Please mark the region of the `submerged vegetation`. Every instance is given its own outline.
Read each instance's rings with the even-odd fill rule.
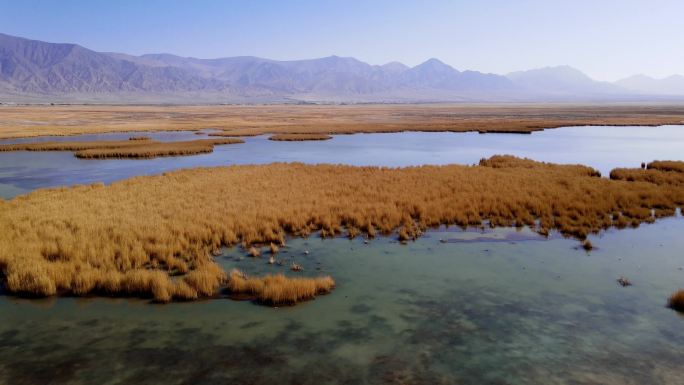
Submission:
[[[312,141],[327,140],[332,139],[332,136],[325,134],[276,134],[269,137],[269,140],[276,141]]]
[[[298,277],[288,277],[282,274],[272,275],[267,275],[263,277],[249,277],[239,270],[233,269],[229,276],[227,290],[233,294],[239,294],[251,296],[261,303],[272,305],[292,305],[302,301],[313,299],[318,295],[330,293],[335,286],[335,282],[330,276],[326,276],[314,278]]]
[[[5,151],[73,151],[76,157],[88,159],[121,158],[151,158],[165,156],[175,156],[192,155],[212,152],[215,145],[222,145],[244,143],[241,139],[234,138],[216,139],[204,139],[188,141],[166,142],[158,142],[145,137],[132,137],[128,140],[122,141],[68,142],[43,142],[0,145],[0,152]]]
[[[0,269],[8,292],[36,295],[70,294],[79,295],[93,294],[151,296],[160,301],[193,299],[215,295],[226,282],[226,273],[214,262],[212,253],[223,246],[241,245],[254,256],[263,246],[284,245],[286,235],[305,236],[318,231],[323,237],[389,234],[396,232],[404,241],[416,238],[427,228],[440,225],[477,226],[528,226],[543,234],[553,230],[583,240],[589,234],[612,226],[623,227],[654,221],[657,216],[672,215],[684,202],[684,185],[678,172],[636,169],[628,172],[661,173],[657,182],[614,180],[598,177],[597,171],[581,165],[555,165],[507,156],[494,156],[475,166],[450,165],[397,168],[330,165],[279,164],[188,169],[152,176],[135,177],[106,186],[100,184],[41,190],[0,203]]]

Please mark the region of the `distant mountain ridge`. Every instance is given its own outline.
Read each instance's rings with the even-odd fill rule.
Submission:
[[[569,66],[557,66],[510,73],[506,76],[519,85],[532,90],[544,90],[550,93],[564,93],[573,92],[587,94],[620,94],[626,91],[620,86],[606,82],[595,81],[580,71]]]
[[[371,65],[350,57],[333,56],[306,60],[280,61],[248,56],[213,59],[188,58],[169,54],[149,54],[138,56],[93,51],[75,44],[49,43],[0,34],[0,102],[27,101],[142,101],[165,102],[394,102],[574,100],[584,98],[620,100],[638,95],[641,89],[635,89],[632,83],[614,84],[594,81],[579,71],[567,66],[555,67],[512,73],[506,76],[470,71],[460,71],[434,58],[412,68],[396,62],[379,65]]]
[[[674,75],[661,79],[657,79],[641,74],[625,78],[617,81],[616,84],[626,89],[649,94],[670,95],[684,95],[684,76],[678,75]]]

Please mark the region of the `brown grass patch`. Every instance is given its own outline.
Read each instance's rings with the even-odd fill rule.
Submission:
[[[429,227],[441,225],[475,226],[530,226],[542,233],[555,229],[566,235],[584,239],[589,233],[610,227],[634,226],[655,220],[652,209],[661,215],[672,215],[684,202],[684,183],[678,179],[679,173],[638,169],[633,172],[663,173],[662,180],[657,183],[599,178],[594,170],[583,166],[548,164],[506,156],[496,156],[482,161],[480,166],[429,166],[398,168],[326,165],[282,164],[204,168],[175,171],[156,176],[141,176],[104,186],[100,184],[40,190],[6,201],[0,200],[0,266],[10,292],[49,295],[57,293],[156,296],[159,301],[209,296],[223,284],[225,273],[216,267],[211,252],[223,246],[284,244],[286,233],[301,237],[318,231],[323,236],[333,236],[348,232],[367,235],[399,233],[403,240],[413,239]]]
[[[332,291],[335,286],[335,281],[329,276],[313,278],[297,277],[288,277],[282,274],[272,275],[267,275],[263,277],[249,277],[239,270],[233,269],[229,276],[227,289],[233,294],[245,294],[253,297],[259,302],[271,305],[292,305],[305,300],[314,299],[317,295],[326,294]]]
[[[647,169],[653,169],[663,171],[668,171],[675,172],[684,173],[684,162],[680,161],[654,161],[647,164]]]
[[[671,295],[668,300],[668,307],[680,312],[684,312],[684,289],[680,289]]]
[[[684,105],[585,105],[555,104],[422,104],[418,105],[348,105],[344,106],[288,105],[244,106],[0,106],[0,138],[10,138],[53,135],[70,135],[112,132],[168,131],[213,129],[224,130],[222,135],[229,136],[288,133],[325,134],[397,132],[406,131],[444,131],[461,132],[465,131],[515,133],[531,132],[555,127],[585,125],[655,125],[684,123]]]
[[[314,141],[327,140],[332,139],[332,136],[325,134],[276,134],[269,137],[269,140],[276,141]]]
[[[79,158],[90,159],[121,158],[150,158],[166,156],[180,156],[193,155],[212,152],[215,145],[222,145],[244,143],[241,139],[234,138],[216,139],[204,139],[188,141],[168,142],[159,142],[143,137],[133,137],[125,141],[66,142],[45,142],[14,144],[0,145],[0,152],[7,151],[73,151],[75,156]]]
[[[633,182],[643,182],[652,183],[658,185],[664,185],[669,184],[677,186],[684,185],[684,173],[668,171],[663,171],[659,169],[652,168],[646,169],[634,169],[616,168],[611,171],[610,178],[614,180],[619,180]]]

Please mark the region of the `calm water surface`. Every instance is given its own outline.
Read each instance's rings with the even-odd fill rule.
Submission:
[[[511,154],[543,161],[562,163],[581,163],[597,168],[605,175],[614,167],[639,167],[640,163],[657,159],[684,160],[684,126],[663,126],[659,127],[576,127],[548,130],[527,135],[513,134],[445,133],[409,133],[339,135],[328,141],[304,142],[272,142],[265,136],[245,138],[246,144],[217,146],[212,154],[142,160],[127,159],[117,160],[85,160],[75,158],[71,152],[14,152],[0,153],[0,197],[9,198],[36,188],[99,182],[107,183],[137,175],[156,174],[180,168],[237,164],[259,164],[275,162],[334,163],[356,165],[403,166],[429,164],[475,164],[482,158],[497,154]],[[44,138],[39,140],[124,140],[133,135],[146,135],[161,140],[185,140],[206,137],[189,132],[166,133],[133,133]],[[37,141],[33,138],[20,141]]]

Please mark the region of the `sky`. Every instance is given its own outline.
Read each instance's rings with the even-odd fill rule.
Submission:
[[[43,41],[76,43],[96,51],[119,52],[137,55],[148,53],[166,53],[203,58],[250,55],[281,60],[313,58],[333,55],[354,57],[373,65],[396,61],[412,66],[434,57],[460,70],[468,69],[501,74],[519,70],[558,65],[569,65],[579,69],[595,79],[611,81],[638,73],[659,77],[684,73],[684,0],[526,0],[436,1],[370,0],[365,1],[309,0],[272,1],[264,0],[108,0],[0,0],[0,32]]]

